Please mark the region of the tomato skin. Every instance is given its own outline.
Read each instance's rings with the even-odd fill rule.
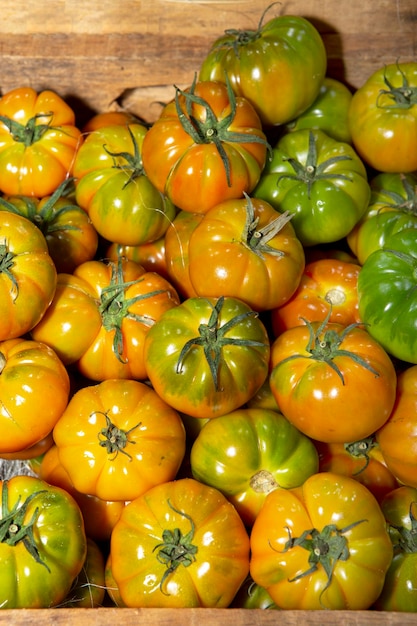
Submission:
[[[185,430],[179,414],[162,400],[151,387],[138,381],[113,379],[83,388],[73,395],[66,409],[54,427],[53,434],[60,461],[74,486],[79,492],[96,496],[107,501],[129,501],[157,484],[174,478],[185,455]]]
[[[240,300],[227,297],[218,299],[201,297],[187,299],[178,306],[164,313],[149,331],[145,340],[144,355],[148,376],[156,392],[169,404],[183,413],[198,418],[210,418],[222,415],[240,407],[254,395],[267,378],[270,346],[266,328],[255,312]],[[217,350],[219,354],[218,367],[213,366],[217,373],[217,382],[210,368],[210,358]],[[205,337],[208,331],[209,343]]]
[[[53,260],[49,254],[46,240],[37,227],[24,217],[0,210],[0,341],[22,336],[29,331],[40,321],[47,310],[54,296],[57,279],[57,273]]]
[[[21,338],[17,338],[0,342],[0,420],[2,435],[0,446],[0,453],[14,453],[26,450],[47,437],[67,406],[70,388],[69,376],[64,366],[52,349],[42,343]]]
[[[4,194],[44,197],[52,193],[71,173],[75,154],[82,141],[81,132],[76,128],[74,111],[67,105],[57,93],[47,90],[38,93],[30,87],[21,87],[4,94],[0,99],[0,189]],[[27,139],[24,132],[21,139],[16,139],[16,134],[9,127],[10,122],[22,125],[21,134],[27,124],[34,124],[34,139],[26,145]],[[45,124],[45,130],[37,138],[36,133]]]
[[[376,250],[367,258],[362,267],[358,279],[358,291],[359,313],[369,332],[384,348],[391,356],[407,363],[413,364],[417,363],[417,336],[415,328],[415,318],[417,307],[417,294],[416,290],[417,282],[417,245],[415,228],[405,228],[388,238],[383,248]]]
[[[95,114],[86,122],[82,129],[82,133],[89,133],[99,129],[120,124],[125,126],[132,123],[141,123],[139,119],[133,114],[127,111],[121,110],[110,110]]]
[[[389,418],[385,423],[376,433],[376,438],[387,466],[397,479],[404,484],[417,488],[417,380],[417,365],[413,365],[398,374],[397,381],[396,400]]]
[[[295,118],[308,108],[316,98],[325,75],[327,64],[326,52],[320,35],[311,22],[300,16],[285,15],[274,18],[262,26],[262,20],[256,31],[228,31],[214,42],[207,56],[200,67],[199,80],[217,80],[224,81],[227,74],[235,92],[249,100],[258,112],[263,125],[267,127],[285,123]]]
[[[194,213],[205,213],[213,206],[227,199],[240,198],[244,192],[250,193],[257,183],[266,160],[267,146],[261,123],[257,114],[250,103],[239,96],[236,100],[236,109],[230,122],[218,135],[230,166],[230,181],[227,175],[225,165],[221,155],[215,144],[211,142],[199,143],[184,129],[179,117],[175,100],[165,106],[160,116],[148,131],[143,142],[142,152],[144,169],[150,180],[160,192],[166,194],[177,208]],[[193,86],[193,93],[198,97],[203,99],[212,110],[216,120],[208,129],[204,125],[207,121],[207,110],[199,104],[192,103],[189,115],[202,124],[205,132],[221,126],[233,112],[229,93],[224,83],[213,81],[200,81]],[[247,136],[248,140],[232,141],[227,133],[236,133]],[[185,95],[180,94],[178,100],[180,109],[186,115]]]
[[[350,145],[336,140],[321,130],[302,129],[285,135],[279,139],[272,152],[272,158],[267,163],[261,175],[259,183],[253,192],[253,196],[264,199],[281,212],[289,211],[293,215],[292,224],[298,237],[304,246],[309,246],[339,241],[349,233],[366,211],[370,197],[370,189],[364,164]],[[333,210],[335,206],[339,207],[338,211]]]
[[[415,96],[397,98],[394,90],[406,92],[408,88],[415,91],[417,84],[417,62],[389,64],[375,71],[353,95],[349,110],[348,121],[354,147],[363,160],[374,169],[383,172],[412,172],[417,170],[417,100]]]
[[[386,422],[389,417],[395,401],[397,376],[392,361],[383,348],[361,327],[347,327],[334,323],[311,323],[311,329],[305,325],[290,328],[275,339],[271,347],[271,366],[270,383],[272,392],[282,413],[302,432],[313,439],[327,443],[343,443],[357,441],[371,435]],[[311,352],[308,347],[311,341],[316,352]],[[329,360],[326,355],[328,349],[332,355]]]
[[[172,223],[168,228],[165,234],[165,254],[169,279],[180,295],[185,299],[198,296],[191,282],[189,268],[189,243],[192,233],[204,217],[203,214],[196,214],[185,211],[179,211]]]
[[[94,540],[87,536],[87,551],[85,561],[79,574],[75,579],[71,588],[66,598],[60,605],[60,607],[71,608],[93,608],[102,606],[105,596],[105,575],[104,577],[105,565],[104,556],[102,550]]]
[[[304,323],[303,318],[311,322],[322,321],[329,315],[329,321],[347,326],[352,323],[360,322],[358,307],[357,284],[360,268],[358,264],[343,260],[328,258],[324,258],[307,263],[297,289],[291,298],[281,306],[271,310],[270,316],[273,333],[275,338],[285,330]]]
[[[169,276],[167,269],[167,265],[165,251],[165,235],[155,241],[135,246],[122,246],[121,244],[111,243],[106,251],[105,257],[116,262],[119,256],[135,262],[142,266],[148,272],[155,272],[169,281],[173,284]]]
[[[352,478],[327,472],[321,472],[309,477],[301,487],[289,490],[275,490],[268,495],[251,532],[251,555],[250,574],[255,582],[266,589],[276,604],[283,609],[298,610],[337,609],[363,610],[369,608],[379,595],[382,589],[386,572],[391,562],[393,552],[384,517],[378,503],[368,489]],[[300,545],[287,545],[289,538],[299,538],[306,530],[310,538],[312,528],[322,533],[327,526],[336,528],[346,540],[347,559],[336,558],[332,564],[330,583],[321,561],[314,570],[308,560],[309,550]]]
[[[305,266],[304,250],[290,222],[267,202],[247,197],[220,203],[207,212],[191,234],[188,247],[190,280],[198,296],[219,297],[223,295],[240,299],[257,311],[269,310],[284,303],[291,297],[298,285]],[[270,238],[274,224],[278,231]]]
[[[235,507],[248,528],[252,525],[268,493],[275,488],[289,488],[301,485],[307,477],[318,471],[318,454],[312,441],[303,435],[284,418],[279,412],[260,409],[241,409],[208,421],[201,430],[191,447],[190,458],[192,474],[194,478],[221,491]]]
[[[189,607],[226,608],[249,573],[249,538],[242,521],[234,508],[219,491],[188,477],[156,486],[126,505],[118,522],[113,530],[110,547],[111,561],[111,570],[124,605],[131,607],[154,607],[185,608]],[[181,565],[169,573],[167,564],[158,559],[157,549],[164,543],[163,530],[173,532],[177,528],[183,536],[191,531],[192,537],[190,541],[197,549],[188,567]]]
[[[23,519],[20,526],[27,525],[34,515],[33,543],[41,562],[37,562],[24,545],[23,541],[18,541],[14,546],[2,541],[0,545],[0,558],[2,565],[2,583],[0,591],[0,604],[3,609],[25,608],[29,609],[54,607],[60,604],[65,598],[75,578],[80,571],[85,560],[87,546],[82,516],[78,506],[72,497],[66,491],[31,476],[17,475],[7,481],[1,481],[0,486],[3,492],[7,488],[7,499],[1,502],[0,509],[2,521],[6,519],[5,501],[10,512],[17,505],[20,497],[20,508],[25,506]]]

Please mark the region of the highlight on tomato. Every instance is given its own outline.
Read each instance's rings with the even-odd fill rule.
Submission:
[[[0,191],[8,195],[21,195],[42,198],[52,193],[72,172],[73,160],[82,141],[81,131],[75,126],[75,114],[71,107],[53,90],[45,90],[38,93],[32,87],[19,87],[8,92],[0,98]]]
[[[251,550],[250,574],[255,582],[266,590],[279,608],[294,610],[364,610],[370,608],[382,591],[386,574],[392,559],[393,551],[384,516],[377,501],[367,488],[352,478],[329,472],[319,472],[308,478],[301,487],[288,490],[278,489],[268,494],[252,529],[250,538]]]
[[[242,521],[232,504],[217,490],[189,477],[160,484],[126,505],[112,533],[110,546],[111,574],[122,602],[122,606],[150,608],[227,608],[249,573],[249,537]]]

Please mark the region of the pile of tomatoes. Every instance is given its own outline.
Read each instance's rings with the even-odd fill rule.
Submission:
[[[417,63],[396,63],[378,70],[355,93],[326,73],[326,53],[320,34],[306,18],[292,16],[268,17],[265,12],[256,31],[229,30],[215,42],[188,89],[178,89],[151,126],[125,111],[98,113],[79,129],[74,112],[56,92],[20,87],[0,97],[0,458],[6,463],[25,460],[31,472],[1,481],[0,519],[1,607],[224,607],[290,609],[417,610],[417,295]]]

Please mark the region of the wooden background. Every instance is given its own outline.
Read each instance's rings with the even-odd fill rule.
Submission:
[[[0,0],[0,93],[22,85],[30,85],[37,90],[52,88],[73,105],[84,118],[92,113],[123,106],[148,121],[154,121],[161,111],[160,102],[166,102],[174,96],[173,83],[181,87],[188,86],[214,39],[222,34],[226,28],[256,28],[262,13],[272,0],[241,1],[237,0],[125,0]],[[283,14],[302,15],[312,21],[322,35],[328,55],[328,74],[344,80],[352,88],[359,87],[371,73],[385,64],[397,61],[417,60],[417,0],[282,0],[271,9],[267,17]]]

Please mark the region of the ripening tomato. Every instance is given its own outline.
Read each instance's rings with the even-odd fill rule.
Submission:
[[[165,233],[165,256],[169,280],[184,299],[198,296],[191,282],[189,268],[189,242],[192,233],[203,218],[203,214],[179,211],[177,215]]]
[[[126,505],[113,531],[110,544],[111,572],[124,606],[156,608],[227,608],[249,572],[249,537],[242,521],[232,504],[217,490],[190,478],[161,483]]]
[[[0,453],[13,453],[25,450],[48,437],[53,428],[67,406],[70,389],[69,374],[54,351],[44,343],[20,338],[0,342],[0,427],[2,435],[0,441]]]
[[[134,114],[124,110],[110,110],[98,113],[89,118],[82,128],[82,133],[89,133],[101,128],[117,125],[122,125],[126,126],[132,123],[142,123]]]
[[[37,227],[26,218],[6,211],[0,211],[0,341],[22,336],[33,328],[42,318],[52,301],[55,292],[57,280],[57,271],[52,258],[49,253],[46,239]]]
[[[167,265],[165,251],[165,235],[157,240],[136,246],[126,246],[116,243],[111,243],[106,250],[105,258],[116,261],[120,255],[124,258],[135,262],[142,266],[148,272],[155,272],[170,281],[167,269]]]
[[[407,63],[394,63],[382,67],[369,76],[365,83],[357,89],[353,95],[349,108],[348,121],[353,144],[356,150],[365,163],[380,172],[412,172],[417,170],[417,62],[412,61]]]
[[[71,174],[75,155],[82,142],[81,133],[75,125],[75,114],[69,105],[55,92],[48,90],[38,93],[30,87],[19,87],[3,95],[0,99],[0,189],[4,194],[31,196],[41,198],[53,193],[56,188]]]
[[[299,610],[326,609],[347,610],[367,610],[378,597],[383,587],[385,576],[391,562],[393,550],[383,514],[377,501],[367,488],[354,479],[329,472],[320,472],[308,478],[301,487],[288,490],[278,489],[269,493],[251,531],[251,556],[250,573],[255,582],[266,589],[275,603],[282,609]]]
[[[278,213],[268,202],[248,197],[225,201],[210,209],[192,232],[188,243],[189,271],[190,281],[198,296],[218,297],[223,296],[238,298],[257,311],[265,311],[284,304],[291,297],[298,286],[305,266],[304,250],[291,224],[291,215]]]
[[[82,388],[73,395],[53,430],[54,441],[58,449],[59,460],[68,474],[73,485],[79,492],[96,496],[107,501],[129,501],[154,486],[175,477],[185,454],[185,429],[179,414],[164,402],[149,385],[137,381],[112,379]]]
[[[223,201],[241,197],[243,192],[250,193],[257,183],[266,161],[267,143],[260,119],[251,104],[245,98],[235,97],[230,85],[215,81],[202,81],[193,83],[185,92],[177,88],[175,99],[166,105],[161,114],[144,137],[142,149],[143,167],[150,180],[160,192],[166,194],[177,208],[194,213],[206,213],[208,209]]]
[[[267,12],[273,5],[269,5],[262,15],[256,30],[246,30],[227,29],[224,35],[214,41],[208,54],[202,63],[199,74],[200,80],[225,80],[225,74],[229,77],[235,93],[248,99],[256,109],[264,126],[272,126],[285,123],[295,118],[309,107],[317,96],[326,72],[327,58],[323,40],[314,25],[306,19],[300,16],[282,15],[263,23]]]
[[[271,366],[270,383],[273,394],[283,415],[302,432],[313,439],[327,443],[341,443],[357,441],[371,435],[388,420],[395,401],[397,376],[392,360],[375,339],[363,328],[356,324],[345,326],[325,321],[309,323],[288,329],[275,339],[271,347]]]

